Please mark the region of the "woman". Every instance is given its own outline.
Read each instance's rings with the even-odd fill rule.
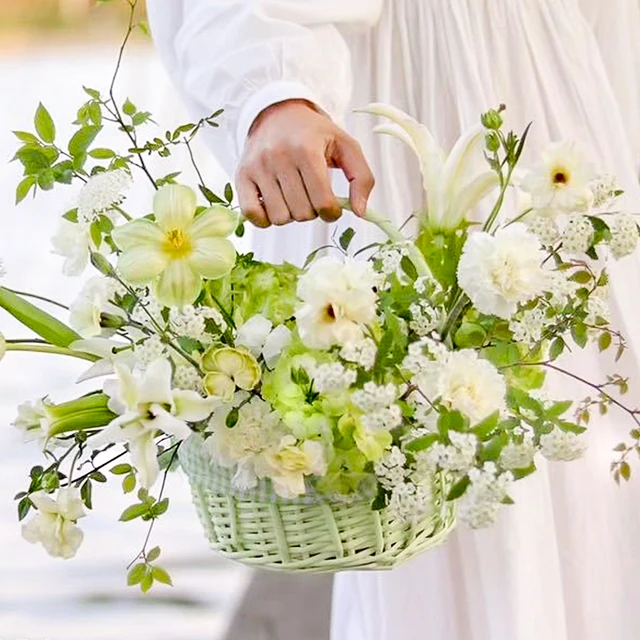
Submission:
[[[400,223],[423,203],[417,163],[396,141],[372,136],[372,118],[350,113],[349,106],[363,106],[372,101],[392,103],[426,124],[446,148],[488,108],[506,102],[510,126],[521,130],[530,119],[534,121],[530,147],[536,149],[557,138],[578,139],[604,169],[617,174],[631,202],[640,202],[636,178],[639,140],[631,101],[638,58],[623,42],[635,42],[640,17],[636,0],[609,0],[605,15],[598,16],[599,0],[200,0],[149,0],[152,26],[160,51],[175,82],[198,115],[224,106],[223,126],[210,134],[210,145],[229,171],[239,166],[237,183],[242,207],[257,225],[279,227],[255,232],[255,248],[262,259],[302,261],[312,249],[326,243],[336,230],[326,223],[337,216],[330,194],[327,166],[340,168],[351,184],[351,204],[362,214],[372,186],[368,163],[379,182],[370,203]],[[634,603],[640,588],[640,555],[633,552],[640,535],[640,519],[636,508],[640,484],[617,489],[607,473],[613,446],[624,437],[626,426],[602,419],[593,431],[590,454],[570,467],[551,467],[516,488],[516,503],[492,530],[476,533],[459,530],[443,548],[424,555],[392,573],[344,574],[337,577],[334,598],[333,639],[345,640],[637,640],[640,610]],[[631,338],[636,307],[638,263],[629,258],[612,285],[614,317]],[[595,381],[604,375],[589,352],[573,361]],[[628,374],[637,376],[636,357],[627,355]],[[371,230],[359,224],[363,245]],[[325,219],[284,226],[289,221],[316,218]],[[350,137],[340,127],[344,116]],[[352,215],[338,223],[353,225]],[[607,39],[600,46],[595,33]]]

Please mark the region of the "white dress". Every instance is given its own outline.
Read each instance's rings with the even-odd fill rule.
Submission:
[[[531,119],[534,123],[530,149],[559,138],[577,138],[603,168],[615,173],[633,201],[640,202],[636,176],[640,149],[639,91],[640,49],[640,7],[635,0],[216,0],[149,0],[152,28],[161,53],[175,83],[198,115],[225,106],[223,126],[208,138],[213,150],[229,172],[233,169],[252,119],[265,107],[284,98],[312,99],[337,119],[345,117],[348,128],[361,141],[378,179],[372,205],[400,223],[423,202],[416,162],[396,141],[371,136],[372,118],[348,113],[348,107],[380,101],[394,104],[428,125],[443,145],[447,146],[488,107],[507,104],[510,124],[520,129]],[[619,489],[608,474],[613,448],[629,428],[622,415],[596,421],[591,430],[591,449],[584,460],[570,465],[552,465],[515,487],[516,506],[504,510],[498,526],[484,532],[457,531],[447,544],[390,573],[355,573],[338,575],[335,586],[332,637],[337,640],[636,640],[640,637],[640,609],[636,602],[640,589],[640,481]],[[327,242],[335,230],[318,221],[254,233],[254,247],[261,258],[301,262],[310,250]],[[634,326],[638,304],[640,264],[633,257],[614,269],[613,304],[614,318],[633,343],[640,341]],[[573,366],[597,381],[605,374],[590,352],[578,355]],[[635,353],[640,354],[639,344],[626,356],[625,373],[638,376]],[[560,379],[552,381],[562,392],[586,395]]]

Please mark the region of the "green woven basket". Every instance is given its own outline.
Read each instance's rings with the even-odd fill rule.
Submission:
[[[312,494],[299,500],[285,501],[274,495],[266,481],[250,493],[241,494],[230,489],[230,473],[212,464],[200,436],[191,436],[180,449],[181,464],[189,479],[196,508],[212,548],[228,558],[245,564],[274,570],[317,573],[347,570],[379,570],[390,569],[418,554],[444,542],[455,524],[452,506],[443,500],[442,489],[438,491],[439,508],[433,515],[414,525],[410,525],[393,518],[386,510],[372,512],[369,499],[350,503],[325,501]]]

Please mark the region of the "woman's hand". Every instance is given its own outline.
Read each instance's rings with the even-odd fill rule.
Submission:
[[[286,224],[294,220],[301,221],[311,220],[318,216],[327,221],[336,221],[342,213],[332,189],[329,168],[341,168],[350,183],[350,202],[355,212],[361,216],[365,215],[369,197],[374,185],[374,178],[358,142],[333,123],[331,119],[305,100],[289,100],[269,107],[260,114],[252,126],[236,176],[236,186],[242,211],[246,218],[259,227]]]

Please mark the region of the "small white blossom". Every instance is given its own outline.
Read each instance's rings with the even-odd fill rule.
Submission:
[[[355,391],[352,395],[352,400],[355,405],[363,411],[372,411],[382,408],[387,408],[394,403],[398,396],[398,390],[397,386],[391,383],[384,385],[379,385],[371,381],[366,383],[362,389]]]
[[[512,319],[509,325],[509,329],[513,333],[513,337],[515,341],[530,347],[541,340],[543,331],[552,321],[548,318],[542,308],[536,307],[536,308],[524,311],[518,320]]]
[[[509,472],[499,474],[495,463],[487,462],[482,469],[474,468],[469,472],[470,484],[465,493],[458,502],[458,515],[461,521],[474,529],[487,527],[495,523],[500,506],[507,496],[508,490],[513,481],[513,475]]]
[[[374,471],[381,485],[385,488],[391,490],[396,486],[403,483],[409,472],[406,468],[406,456],[398,447],[394,446],[390,451],[386,452],[383,458],[374,465]]]
[[[353,362],[367,371],[368,371],[374,366],[377,353],[377,346],[374,340],[370,338],[364,338],[360,340],[346,343],[342,348],[340,352],[340,357],[349,362]]]
[[[589,325],[595,325],[599,323],[600,319],[606,321],[607,323],[611,321],[611,311],[609,305],[609,288],[606,286],[602,287],[598,287],[590,296],[587,302],[587,315],[584,322]]]
[[[396,273],[400,270],[402,258],[407,255],[407,249],[405,245],[401,244],[394,244],[392,245],[387,245],[381,248],[376,255],[375,259],[380,261],[381,265],[380,269],[382,273],[388,276]]]
[[[594,230],[588,219],[582,216],[572,216],[568,221],[562,237],[563,245],[563,249],[571,253],[578,254],[585,253],[592,244],[594,235]]]
[[[162,316],[162,307],[154,296],[150,295],[139,296],[139,300],[132,313],[132,318],[137,322],[145,325],[149,323],[151,318],[160,325],[164,327],[165,322]]]
[[[192,390],[203,394],[203,382],[198,372],[194,366],[190,364],[184,364],[175,367],[173,378],[174,389]]]
[[[401,409],[398,405],[394,404],[387,408],[378,409],[362,415],[361,420],[362,424],[367,431],[389,431],[400,426],[402,423],[403,417]]]
[[[78,490],[74,488],[61,488],[55,501],[43,491],[32,493],[29,498],[38,511],[37,515],[22,527],[22,535],[29,542],[34,544],[41,543],[50,556],[68,559],[74,557],[82,543],[84,536],[80,528],[76,526],[77,520],[85,516],[84,507]]]
[[[168,352],[167,346],[163,343],[159,336],[155,335],[146,339],[135,345],[134,349],[134,353],[137,364],[143,369],[144,369],[153,362],[160,359],[165,358]]]
[[[515,313],[518,305],[528,302],[542,293],[545,288],[546,276],[542,266],[545,255],[538,240],[523,224],[515,223],[508,227],[500,229],[493,235],[484,232],[472,233],[466,241],[458,267],[458,280],[461,287],[469,297],[480,312],[506,319]]]
[[[428,482],[423,485],[417,485],[412,482],[407,482],[395,485],[392,490],[388,506],[389,513],[399,520],[412,524],[416,524],[421,520],[426,518],[433,512],[434,506],[434,500],[432,487]]]
[[[611,204],[616,197],[616,193],[619,189],[616,176],[609,174],[601,174],[590,183],[590,188],[593,195],[593,202],[592,207],[595,209],[601,209],[606,207]]]
[[[448,435],[452,445],[446,445],[438,443],[427,450],[418,454],[417,458],[424,458],[427,464],[445,471],[465,473],[474,465],[478,447],[478,440],[476,434],[464,433],[450,431]]]
[[[82,188],[78,197],[78,219],[82,222],[91,223],[102,213],[110,211],[124,200],[124,191],[131,185],[131,175],[124,169],[106,171],[92,176]]]
[[[408,354],[404,359],[402,365],[407,370],[416,375],[422,374],[433,371],[435,366],[446,358],[448,353],[446,346],[436,339],[425,337],[418,341],[410,344],[408,348]]]
[[[562,461],[569,462],[581,458],[587,450],[587,442],[584,436],[570,432],[564,431],[556,427],[551,433],[541,436],[540,443],[541,451],[545,458],[551,461]]]
[[[525,217],[525,222],[530,231],[537,237],[541,244],[547,246],[552,245],[560,239],[560,232],[556,220],[552,217],[540,215],[533,215]]]
[[[575,297],[576,291],[580,288],[579,284],[569,279],[571,273],[568,271],[554,271],[548,272],[546,290],[551,293],[551,297],[550,301],[553,306],[557,308],[564,308],[571,299]]]
[[[638,224],[635,216],[628,214],[619,214],[615,216],[610,224],[611,236],[609,244],[612,254],[615,259],[620,259],[634,253],[638,245],[639,235]]]
[[[531,435],[519,443],[511,441],[505,446],[501,452],[499,461],[503,468],[509,470],[525,469],[531,466],[533,462],[535,453],[535,448]]]
[[[306,368],[313,381],[314,389],[321,394],[346,390],[354,384],[357,378],[357,372],[352,369],[347,368],[343,365],[339,363],[327,363],[313,366]]]
[[[418,336],[423,337],[429,335],[438,327],[440,320],[440,313],[425,300],[421,300],[410,305],[410,311],[412,318],[408,325]]]

